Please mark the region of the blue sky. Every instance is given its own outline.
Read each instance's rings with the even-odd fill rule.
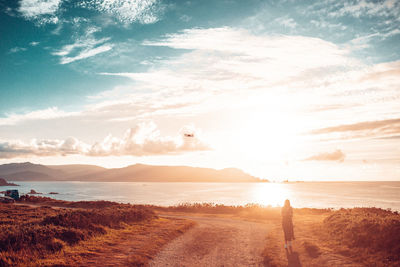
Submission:
[[[113,167],[142,162],[156,164],[207,166],[218,168],[235,166],[262,177],[312,179],[377,179],[383,175],[391,180],[400,178],[399,159],[400,63],[400,1],[225,1],[97,0],[77,1],[55,0],[0,1],[0,163],[29,160],[40,163],[57,164],[83,162]],[[196,133],[195,138],[185,138],[185,132]]]

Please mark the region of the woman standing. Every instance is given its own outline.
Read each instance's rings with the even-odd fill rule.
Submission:
[[[285,249],[292,246],[292,242],[290,242],[296,238],[294,238],[293,223],[292,219],[293,215],[293,211],[291,205],[290,207],[290,202],[287,198],[281,211],[282,217],[282,225],[284,233],[285,243],[284,248],[285,246]]]

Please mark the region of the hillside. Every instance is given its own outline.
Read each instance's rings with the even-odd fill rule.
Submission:
[[[16,163],[0,165],[0,176],[10,181],[102,181],[106,182],[110,181],[127,182],[259,182],[259,179],[245,173],[239,169],[231,168],[219,170],[208,168],[203,168],[183,166],[157,166],[137,164],[122,168],[108,169],[92,165],[44,165],[28,163]]]
[[[106,169],[98,166],[90,165],[47,165],[35,164],[28,162],[23,163],[16,163],[6,164],[0,165],[0,177],[3,177],[8,180],[17,181],[59,181],[68,180],[72,177],[80,176],[94,173],[106,170]]]
[[[136,164],[124,168],[110,169],[104,171],[96,174],[95,176],[89,175],[74,178],[77,180],[82,181],[117,181],[126,182],[130,181],[163,182],[253,182],[260,181],[255,177],[251,176],[238,169],[228,169],[218,170],[207,168],[201,168],[182,166],[154,166],[150,165]]]
[[[21,180],[35,180],[37,176],[41,180],[46,180],[43,176],[53,177],[51,178],[55,179],[64,175],[62,171],[50,168],[44,165],[29,163],[31,162],[26,162],[22,163],[13,163],[0,165],[0,176],[1,176],[9,180],[11,179],[15,180],[19,180],[20,173],[26,173],[26,178]]]

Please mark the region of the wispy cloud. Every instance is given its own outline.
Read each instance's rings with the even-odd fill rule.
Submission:
[[[51,107],[51,108],[29,112],[24,114],[6,114],[6,117],[2,118],[0,118],[0,126],[9,125],[13,125],[31,120],[46,120],[60,118],[64,118],[70,116],[76,115],[78,113],[74,112],[67,112],[60,110],[56,107]]]
[[[189,16],[185,14],[185,15],[180,16],[179,19],[184,22],[187,22],[191,20],[193,18]]]
[[[64,140],[53,139],[49,140],[40,140],[34,139],[27,143],[20,141],[0,141],[0,158],[32,157],[33,156],[58,156],[75,155],[98,156],[120,156],[125,155],[138,156],[159,155],[178,154],[188,152],[210,150],[210,147],[203,142],[197,135],[195,131],[191,132],[193,136],[188,137],[181,133],[176,137],[161,136],[160,132],[157,127],[153,122],[139,124],[135,127],[127,130],[123,138],[119,138],[109,135],[101,141],[95,143],[91,145],[85,143],[72,136]]]
[[[40,44],[40,42],[34,41],[33,41],[29,43],[31,46],[36,46]]]
[[[142,110],[151,111],[143,108],[138,102],[145,103],[149,107],[158,102],[160,107],[168,107],[167,102],[180,105],[182,114],[186,113],[190,105],[192,113],[205,112],[218,108],[220,96],[226,107],[237,106],[235,94],[249,96],[254,92],[262,92],[270,97],[275,97],[280,94],[296,95],[298,102],[284,102],[293,107],[302,107],[319,106],[321,112],[330,110],[323,108],[327,105],[338,107],[342,110],[358,108],[359,119],[369,120],[364,108],[374,105],[375,115],[385,111],[382,107],[383,101],[392,107],[394,112],[400,108],[395,106],[400,79],[398,74],[399,62],[393,62],[368,66],[364,65],[350,56],[349,51],[324,40],[308,37],[255,35],[241,29],[223,28],[213,28],[211,29],[189,29],[176,34],[170,34],[159,40],[146,40],[143,45],[156,46],[165,46],[186,51],[181,56],[161,61],[147,72],[141,73],[100,73],[100,74],[126,77],[135,81],[135,86],[130,89],[118,87],[114,90],[103,93],[96,98],[101,99],[103,95],[116,101],[109,106],[117,105],[118,101],[129,104],[132,116]],[[330,120],[323,120],[320,125],[326,124]],[[343,116],[347,119],[355,118],[352,116]]]
[[[123,23],[129,23],[138,22],[144,24],[149,24],[157,22],[159,20],[159,16],[163,8],[159,0],[110,0],[106,1],[98,0],[88,0],[90,1],[85,1],[79,4],[82,7],[87,8],[98,11],[103,13],[108,14],[115,18],[119,21]]]
[[[105,45],[101,45],[97,47],[93,48],[87,48],[80,51],[78,55],[71,57],[63,56],[60,61],[61,64],[66,64],[79,60],[91,57],[96,55],[102,53],[106,52],[112,49],[112,45],[106,44]]]
[[[299,25],[293,20],[295,19],[286,16],[284,17],[280,17],[282,18],[275,19],[275,22],[285,27],[293,29],[297,27]]]
[[[144,73],[101,73],[101,74],[127,77],[135,81],[135,92],[129,97],[122,97],[123,101],[130,99],[141,99],[147,103],[146,99],[152,99],[153,103],[158,103],[163,107],[162,103],[167,102],[175,104],[192,104],[192,113],[220,106],[217,101],[221,97],[226,105],[234,105],[232,101],[237,101],[235,94],[243,94],[243,92],[261,91],[286,90],[293,84],[294,89],[300,85],[304,88],[305,79],[316,80],[315,72],[319,70],[318,79],[325,83],[321,78],[327,75],[326,68],[341,68],[345,69],[355,64],[344,49],[321,39],[295,36],[283,36],[253,35],[244,29],[223,28],[199,29],[189,29],[177,34],[170,34],[159,40],[147,40],[143,44],[147,46],[165,46],[177,49],[183,49],[188,50],[180,56],[159,62],[158,67],[155,67]],[[110,99],[115,92],[115,97],[120,96],[122,91],[120,89],[104,93]],[[141,92],[147,91],[142,99]],[[187,113],[186,109],[182,109],[182,113]],[[203,105],[198,104],[208,102]]]
[[[13,47],[15,48],[11,48],[9,51],[10,54],[15,53],[22,52],[27,50],[27,48],[23,47]]]
[[[349,52],[332,43],[320,39],[300,36],[280,36],[254,35],[243,29],[225,28],[195,29],[188,29],[176,34],[172,34],[166,35],[162,40],[151,40],[143,42],[145,45],[158,46],[166,46],[178,49],[191,49],[215,51],[221,52],[226,54],[229,53],[235,55],[248,56],[247,61],[251,63],[257,60],[270,61],[270,63],[276,63],[276,61],[286,61],[285,67],[288,69],[285,73],[293,69],[287,67],[296,65],[300,69],[309,68],[313,68],[351,63],[346,56]],[[327,60],[321,61],[320,59],[322,55]],[[312,48],[318,46],[318,50]],[[272,64],[275,68],[278,65]],[[303,63],[299,64],[300,60]],[[289,62],[287,60],[291,58]]]
[[[317,27],[324,28],[338,28],[342,30],[348,29],[347,28],[347,26],[342,24],[343,23],[331,23],[326,21],[322,19],[318,20],[312,20],[309,22]]]
[[[387,31],[381,31],[383,30],[373,32],[366,35],[360,36],[353,39],[349,42],[353,47],[355,49],[361,49],[366,48],[371,46],[372,44],[373,39],[377,39],[384,40],[387,38],[400,34],[400,29],[396,28],[397,29],[391,29]]]
[[[258,114],[263,117],[267,117],[279,110],[278,121],[271,120],[283,131],[310,133],[312,129],[334,127],[338,125],[351,124],[393,117],[400,111],[398,103],[400,92],[398,93],[400,62],[392,62],[367,66],[352,58],[347,50],[329,42],[316,38],[293,36],[271,36],[263,34],[256,35],[244,29],[224,28],[192,29],[169,35],[157,40],[147,40],[142,45],[155,46],[165,46],[176,49],[181,49],[181,55],[159,61],[145,72],[137,73],[128,72],[100,73],[102,75],[125,77],[132,80],[91,98],[90,103],[80,113],[73,116],[45,120],[33,119],[37,128],[46,129],[57,122],[68,120],[68,127],[59,124],[68,135],[76,136],[72,129],[82,136],[88,135],[85,126],[89,120],[93,129],[100,129],[95,133],[97,141],[107,134],[107,129],[114,129],[117,125],[119,132],[126,128],[126,123],[136,123],[143,120],[168,121],[172,119],[187,120],[207,115],[224,113]],[[306,137],[312,139],[340,139],[343,133],[351,134],[351,139],[355,136],[353,132],[335,132],[319,133],[313,132]],[[103,146],[119,147],[121,152],[123,145],[116,145],[110,141],[99,141],[92,153],[105,154]],[[57,53],[61,57],[72,57],[73,49],[80,49],[78,40]],[[26,120],[14,120],[13,125],[7,128],[24,129]],[[100,41],[92,37],[93,48],[107,43],[108,39]],[[318,109],[310,111],[310,107],[318,107]],[[40,130],[41,135],[48,130]],[[127,142],[119,141],[115,143],[120,144]]]
[[[379,1],[378,2],[374,1],[362,0],[364,1],[340,1],[341,7],[337,10],[329,13],[330,16],[343,16],[345,15],[357,17],[366,16],[381,16],[385,17],[394,16],[398,16],[400,13],[400,5],[398,1],[391,0]]]
[[[59,50],[52,53],[52,54],[60,57],[60,64],[67,64],[79,60],[91,57],[101,53],[107,52],[113,48],[113,44],[107,43],[111,38],[105,38],[97,39],[93,36],[95,32],[99,31],[99,28],[95,27],[91,27],[87,29],[86,33],[82,36],[76,39],[74,43],[65,45]]]
[[[360,123],[342,125],[331,127],[324,128],[312,131],[312,134],[321,134],[340,133],[344,133],[347,138],[350,134],[351,137],[359,137],[361,136],[370,138],[373,137],[386,137],[395,136],[400,134],[400,119],[398,118],[393,119],[374,121],[358,122]]]
[[[327,152],[318,154],[310,157],[304,160],[319,161],[336,161],[343,162],[346,156],[340,149],[337,150],[333,152]]]

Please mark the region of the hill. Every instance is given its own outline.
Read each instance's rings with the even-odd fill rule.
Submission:
[[[219,170],[208,168],[203,168],[183,166],[155,166],[151,165],[137,164],[122,168],[108,169],[93,165],[44,165],[27,163],[16,163],[0,165],[0,176],[12,181],[101,181],[108,182],[112,181],[117,182],[258,182],[261,180],[248,174],[239,169],[231,168]]]
[[[0,165],[0,177],[3,177],[8,180],[17,181],[62,181],[69,180],[70,177],[80,176],[102,171],[107,169],[97,166],[91,165],[47,165],[35,164],[28,162],[23,163],[13,163]]]

